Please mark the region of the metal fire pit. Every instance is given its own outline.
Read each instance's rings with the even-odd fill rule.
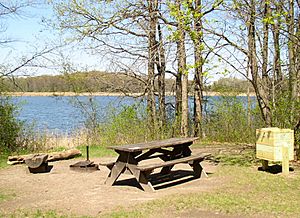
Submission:
[[[94,164],[94,162],[89,160],[89,146],[86,146],[86,148],[87,160],[83,161],[80,161],[74,164],[70,165],[70,169],[72,170],[84,172],[85,171],[94,171],[99,170],[98,164]]]

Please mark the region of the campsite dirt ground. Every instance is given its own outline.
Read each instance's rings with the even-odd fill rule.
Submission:
[[[222,185],[222,181],[218,178],[210,176],[208,178],[202,177],[199,179],[191,180],[174,185],[168,184],[160,187],[156,187],[156,191],[151,193],[142,191],[135,180],[128,175],[122,175],[114,186],[106,186],[104,182],[109,172],[108,168],[100,166],[100,171],[80,172],[70,170],[69,165],[81,160],[79,159],[73,159],[49,163],[54,166],[49,173],[35,174],[30,173],[25,165],[20,165],[14,166],[0,170],[0,188],[2,192],[11,194],[15,197],[0,202],[0,212],[7,214],[12,213],[18,210],[54,210],[63,214],[70,214],[94,216],[107,212],[119,207],[129,208],[135,204],[161,198],[168,195],[175,194],[184,194],[198,192],[207,192],[219,187]],[[208,174],[212,174],[217,171],[217,166],[211,162],[206,161],[201,163]],[[177,164],[174,169],[187,170],[192,170],[187,164]],[[116,158],[102,158],[92,160],[96,163],[110,161]]]

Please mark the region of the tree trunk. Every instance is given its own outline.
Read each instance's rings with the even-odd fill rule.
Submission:
[[[180,18],[181,15],[179,15],[178,25],[177,30],[178,35],[177,44],[177,50],[178,68],[178,72],[182,77],[181,86],[182,90],[181,95],[182,99],[181,106],[182,106],[181,113],[181,135],[185,137],[189,136],[188,135],[188,73],[186,70],[186,62],[185,41],[185,32],[183,24],[181,19]],[[179,0],[176,0],[177,8],[180,13],[180,6],[181,8],[180,2]]]
[[[194,49],[195,74],[194,81],[194,136],[199,136],[203,134],[201,126],[202,118],[202,111],[203,103],[202,105],[203,95],[203,68],[202,45],[203,41],[202,18],[201,16],[195,16],[195,12],[193,17],[194,21],[194,29],[196,37],[191,39],[193,39]],[[196,14],[201,13],[201,0],[195,0],[195,10]]]
[[[273,35],[274,51],[274,69],[275,85],[278,87],[282,81],[283,80],[283,76],[281,68],[280,50],[279,32],[279,28],[280,24],[279,18],[273,25],[273,32],[272,30]]]
[[[295,19],[294,12],[294,0],[289,0],[289,9],[287,17],[288,33],[288,46],[289,66],[289,85],[291,110],[290,113],[290,121],[292,125],[294,123],[295,103],[297,99],[297,78],[296,63],[295,59],[296,57],[295,52],[295,48],[298,41],[296,41],[297,39],[295,36],[295,24],[294,17]]]
[[[176,82],[175,86],[176,92],[175,112],[175,124],[176,122],[175,129],[180,128],[181,124],[182,110],[182,73],[179,71],[178,70],[176,77]]]
[[[152,137],[154,137],[154,135],[156,124],[156,111],[155,92],[154,94],[155,88],[155,64],[157,52],[156,32],[157,18],[157,0],[148,0],[149,20],[148,41],[148,93],[147,102],[148,120],[149,124],[148,126]]]
[[[262,116],[266,126],[270,126],[271,124],[271,115],[269,105],[266,103],[268,98],[267,93],[264,88],[264,80],[259,77],[258,70],[257,58],[256,47],[256,39],[255,34],[256,36],[255,27],[256,11],[256,7],[255,0],[251,0],[250,3],[250,15],[249,19],[247,23],[248,33],[248,56],[250,67],[249,67],[252,77],[252,83],[255,90],[258,103]]]
[[[159,94],[158,92],[159,98],[159,124],[161,131],[163,128],[166,124],[166,119],[165,100],[165,73],[166,69],[165,52],[164,48],[162,32],[160,24],[158,23],[159,46],[159,55],[157,55],[158,59],[157,63],[158,75],[158,86]]]
[[[182,77],[182,111],[181,128],[181,132],[182,136],[187,137],[188,135],[188,72],[183,72]],[[185,46],[184,46],[179,49],[182,49],[182,60],[179,62],[183,62],[179,65],[184,66],[185,66],[186,62],[185,64]],[[185,67],[182,68],[185,69]],[[183,64],[185,65],[182,65]]]
[[[271,99],[269,98],[273,95],[271,95],[271,85],[270,78],[269,78],[267,66],[268,66],[268,60],[269,40],[269,23],[267,22],[263,22],[263,37],[262,58],[262,82],[261,87],[260,85],[261,90],[260,92],[263,98],[264,104],[264,105],[263,109],[265,114],[266,120],[266,125],[271,127],[272,123],[272,115],[270,106]],[[263,20],[267,20],[270,15],[270,9],[269,2],[265,1],[264,1],[264,5]]]

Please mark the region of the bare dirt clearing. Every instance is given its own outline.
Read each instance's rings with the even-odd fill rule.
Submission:
[[[0,170],[0,183],[1,191],[5,193],[12,193],[16,196],[0,202],[0,212],[7,214],[11,213],[17,210],[54,210],[60,213],[64,214],[83,215],[96,216],[120,206],[127,208],[135,204],[148,201],[172,194],[182,194],[198,192],[207,192],[219,187],[224,183],[219,177],[208,176],[210,178],[202,178],[190,181],[187,177],[181,178],[187,180],[181,183],[179,182],[174,185],[163,185],[153,186],[158,189],[153,193],[145,192],[138,188],[137,184],[133,178],[126,175],[120,177],[116,185],[112,186],[103,185],[109,170],[104,167],[100,167],[100,171],[88,172],[76,172],[69,169],[69,165],[78,161],[81,159],[69,160],[51,163],[54,166],[50,173],[38,174],[30,174],[25,165],[14,166]],[[218,169],[213,163],[206,161],[202,164],[207,173],[212,174]],[[187,170],[191,171],[191,168],[185,164],[179,164],[173,169],[180,170],[179,174]],[[93,159],[96,163],[111,160],[116,158],[102,158],[100,159]]]

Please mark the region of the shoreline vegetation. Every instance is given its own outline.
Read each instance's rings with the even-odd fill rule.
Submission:
[[[7,92],[6,95],[11,96],[17,97],[26,96],[118,96],[122,97],[126,96],[135,97],[143,96],[143,93],[131,93],[111,92],[82,92],[78,93],[74,92]],[[224,93],[218,92],[204,91],[204,96],[247,96],[247,93],[243,93],[229,92]],[[171,92],[167,92],[166,95],[169,96],[173,96],[176,94]],[[251,92],[250,94],[249,92],[249,96],[254,97],[256,93]]]

